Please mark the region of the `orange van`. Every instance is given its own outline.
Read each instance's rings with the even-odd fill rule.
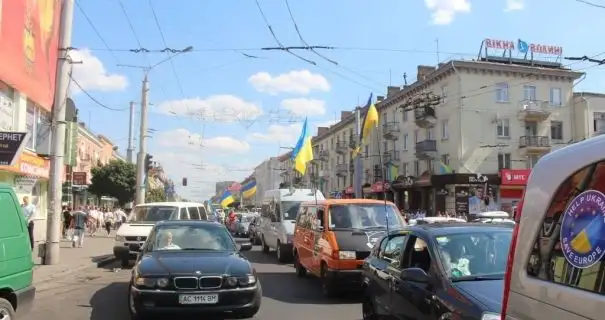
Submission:
[[[405,221],[395,205],[391,202],[386,202],[381,200],[359,199],[334,199],[308,202],[302,203],[297,216],[293,242],[294,265],[299,276],[303,276],[309,273],[321,279],[323,295],[330,296],[347,289],[361,289],[361,276],[363,261],[369,254],[375,243],[379,239],[389,230],[400,228],[405,225]]]

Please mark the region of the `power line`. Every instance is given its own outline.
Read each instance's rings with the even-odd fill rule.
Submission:
[[[80,90],[82,92],[91,100],[96,104],[101,107],[111,111],[124,111],[130,109],[128,108],[112,108],[101,102],[93,96],[78,83],[70,74],[70,78],[71,80]]]
[[[140,48],[143,48],[143,46],[137,32],[136,31],[128,13],[122,1],[123,0],[118,0],[118,3],[120,7],[122,12],[126,19],[130,29],[134,37],[137,44]],[[145,59],[147,60],[147,64],[150,66],[151,64],[147,55],[145,55]]]
[[[115,53],[111,48],[98,29],[87,14],[77,0],[75,3],[82,15],[91,27],[93,31],[101,41],[107,50],[112,56],[115,60],[117,64],[121,64],[120,60]]]
[[[589,6],[605,9],[605,5],[603,5],[587,1],[583,0],[575,0],[578,2],[585,4]]]

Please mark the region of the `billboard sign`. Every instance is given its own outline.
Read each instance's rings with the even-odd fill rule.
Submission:
[[[549,45],[534,43],[527,42],[523,40],[519,39],[516,42],[509,40],[489,39],[485,39],[484,42],[486,48],[501,50],[505,50],[516,51],[523,54],[529,53],[536,54],[540,54],[556,56],[561,56],[563,53],[563,49],[561,46]]]
[[[37,1],[2,1],[0,12],[0,44],[2,48],[0,52],[0,79],[45,109],[51,110],[54,94],[56,70],[58,55],[59,25],[62,0],[39,0]]]

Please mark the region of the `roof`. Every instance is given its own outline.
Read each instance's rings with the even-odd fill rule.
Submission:
[[[364,199],[327,199],[329,200],[306,201],[305,204],[323,204],[336,205],[357,204],[385,204],[384,200]],[[392,202],[388,201],[386,203],[388,205],[394,205]]]
[[[203,203],[191,202],[152,202],[150,203],[139,204],[134,207],[145,206],[193,206],[204,206],[204,204]]]
[[[437,223],[432,224],[425,224],[421,225],[407,226],[399,230],[391,233],[396,233],[402,230],[414,231],[425,235],[440,236],[444,235],[463,234],[475,233],[478,228],[482,230],[489,229],[490,232],[499,231],[512,231],[513,227],[511,224],[491,224],[469,223],[447,223],[443,224]]]

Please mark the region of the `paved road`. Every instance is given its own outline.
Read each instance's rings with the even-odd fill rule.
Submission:
[[[131,270],[112,271],[119,265],[115,264],[102,268],[91,268],[62,279],[55,279],[52,286],[44,286],[37,296],[35,307],[25,319],[66,320],[81,320],[85,319],[98,320],[129,320],[126,300],[128,280]],[[319,282],[313,278],[305,279],[297,278],[291,265],[278,264],[274,254],[266,255],[260,252],[258,246],[252,251],[245,254],[253,262],[263,286],[263,300],[261,309],[254,319],[261,320],[272,320],[276,319],[301,320],[313,319],[354,320],[361,319],[359,300],[355,297],[332,300],[326,300],[321,295]]]

